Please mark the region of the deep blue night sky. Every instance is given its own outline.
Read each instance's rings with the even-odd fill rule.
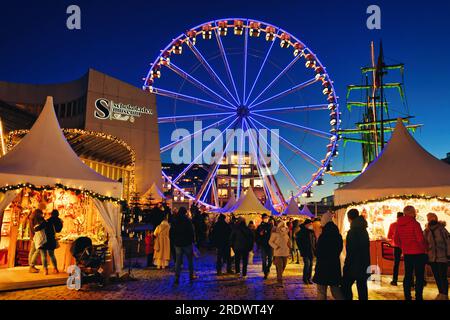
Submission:
[[[340,97],[345,99],[346,85],[360,81],[359,67],[369,63],[369,46],[371,39],[377,42],[382,39],[387,62],[403,62],[406,66],[405,78],[406,92],[411,113],[416,116],[415,122],[424,124],[423,128],[415,133],[415,138],[429,151],[438,158],[443,158],[450,149],[450,132],[448,122],[450,118],[450,80],[450,41],[450,2],[445,0],[411,1],[402,0],[388,1],[302,1],[231,1],[98,1],[1,1],[0,10],[0,80],[31,83],[50,83],[68,81],[78,78],[90,67],[140,87],[150,63],[171,39],[191,27],[206,21],[227,17],[249,17],[269,22],[289,31],[300,38],[320,57],[335,83],[336,89]],[[335,162],[335,169],[357,169],[360,161],[360,150],[350,146]],[[382,11],[382,30],[372,32],[366,28],[366,7],[371,4],[379,4]],[[72,32],[66,28],[66,7],[71,4],[80,5],[82,14],[82,30]],[[351,127],[360,114],[348,114],[342,99],[343,127]],[[329,179],[329,183],[316,193],[317,197],[331,194],[335,182],[342,179]]]

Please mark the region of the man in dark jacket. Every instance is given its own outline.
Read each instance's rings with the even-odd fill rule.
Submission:
[[[322,232],[317,241],[316,252],[317,261],[313,280],[317,285],[317,290],[318,300],[327,300],[327,289],[330,285],[331,292],[335,300],[342,300],[343,298],[340,286],[342,281],[340,257],[343,247],[343,241],[338,229],[332,220],[332,214],[329,211],[322,216],[321,220]]]
[[[233,249],[235,253],[235,271],[238,276],[240,273],[240,261],[242,260],[243,267],[242,270],[242,276],[244,279],[247,275],[247,269],[249,253],[253,248],[254,240],[253,232],[247,226],[244,218],[239,217],[237,222],[232,229],[231,237],[231,244]]]
[[[264,279],[267,279],[272,263],[273,255],[271,246],[269,245],[269,241],[271,234],[271,232],[273,225],[269,222],[269,218],[267,214],[262,214],[262,222],[258,227],[256,231],[256,241],[261,253],[262,266],[262,270],[264,274]]]
[[[194,241],[194,231],[191,220],[187,216],[187,211],[185,207],[181,207],[179,210],[177,215],[174,219],[170,229],[170,238],[174,243],[176,255],[175,278],[175,284],[178,284],[181,270],[181,267],[183,263],[183,255],[187,255],[190,276],[190,280],[196,279],[196,276],[194,275],[193,256],[193,247],[192,245]]]
[[[347,300],[353,300],[352,287],[356,281],[359,300],[368,300],[368,293],[367,282],[369,275],[368,270],[370,266],[370,242],[367,230],[368,225],[364,217],[360,216],[357,209],[351,209],[347,214],[350,224],[350,229],[347,234],[346,241],[346,256],[343,271],[343,289],[344,295]]]
[[[311,284],[313,283],[311,279],[312,275],[312,265],[316,247],[316,241],[312,223],[311,219],[306,219],[303,224],[300,225],[300,231],[297,233],[296,238],[297,245],[299,249],[304,262],[303,275],[303,282],[306,284]]]
[[[225,215],[221,214],[219,217],[217,222],[215,223],[211,232],[211,238],[212,244],[217,250],[217,260],[216,264],[217,274],[219,277],[222,273],[222,267],[224,262],[226,262],[227,269],[227,273],[232,273],[231,266],[230,246],[231,226],[226,222]]]

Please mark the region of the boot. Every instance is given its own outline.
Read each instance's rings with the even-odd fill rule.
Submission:
[[[44,274],[47,275],[48,275],[48,268],[44,268]]]
[[[59,272],[60,271],[56,268],[53,268],[52,273],[54,274],[58,274]]]
[[[38,269],[34,266],[30,266],[29,271],[31,273],[39,273],[39,269]]]

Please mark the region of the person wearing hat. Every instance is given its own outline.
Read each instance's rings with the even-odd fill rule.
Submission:
[[[335,300],[343,300],[343,296],[340,287],[342,280],[340,257],[343,247],[343,240],[336,225],[332,222],[332,213],[328,212],[322,216],[321,220],[322,232],[318,239],[316,247],[316,265],[313,280],[317,285],[317,296],[318,300],[327,300],[327,288],[330,287],[331,293]]]
[[[316,241],[312,222],[310,219],[306,219],[303,224],[300,225],[300,230],[297,234],[296,241],[301,255],[303,259],[304,264],[303,273],[303,282],[308,285],[309,284],[313,284],[312,279],[312,270],[313,258],[315,254],[316,245]]]
[[[270,272],[271,264],[272,266],[273,255],[271,246],[269,245],[269,241],[271,234],[273,226],[269,221],[269,216],[265,213],[261,215],[262,221],[258,227],[256,231],[256,240],[257,244],[260,249],[262,265],[262,271],[264,274],[264,279],[268,279],[267,278]]]

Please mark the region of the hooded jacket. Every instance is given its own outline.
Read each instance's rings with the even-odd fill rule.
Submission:
[[[254,235],[252,231],[247,226],[245,222],[239,222],[232,227],[232,231],[230,237],[232,249],[236,252],[249,252],[253,249],[254,239]]]
[[[351,223],[350,229],[347,234],[346,241],[346,256],[343,269],[344,277],[358,279],[368,277],[368,268],[370,265],[370,242],[367,230],[368,225],[366,220],[361,216],[357,216]]]
[[[313,258],[313,257],[315,253],[316,245],[316,241],[314,231],[306,228],[307,227],[303,224],[300,225],[300,230],[296,235],[296,239],[297,245],[300,251],[301,256],[304,257]]]
[[[289,229],[284,223],[280,223],[276,228],[275,232],[272,232],[269,240],[269,244],[274,250],[274,257],[286,257],[290,256],[290,250],[291,246],[289,233]]]
[[[212,229],[210,238],[211,238],[212,245],[217,248],[225,248],[230,247],[230,238],[232,230],[231,226],[224,220],[221,219],[215,223]]]
[[[427,248],[423,233],[420,224],[416,220],[416,219],[410,216],[403,216],[398,218],[397,223],[397,227],[394,238],[395,244],[399,246],[402,250],[404,255],[427,254]]]
[[[450,256],[450,240],[449,233],[443,224],[439,222],[429,223],[427,227],[424,232],[424,236],[427,243],[427,251],[429,260],[432,264],[434,262],[441,263],[447,263],[448,259]]]

